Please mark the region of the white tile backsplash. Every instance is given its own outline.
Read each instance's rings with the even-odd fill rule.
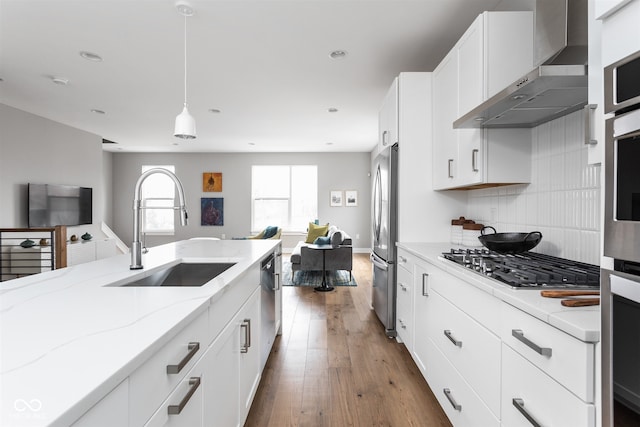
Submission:
[[[468,217],[478,222],[495,227],[498,232],[523,231],[540,231],[543,235],[542,241],[534,250],[543,253],[599,265],[600,225],[600,165],[587,165],[588,148],[583,142],[583,112],[579,111],[569,115],[541,125],[532,130],[532,182],[528,184],[473,190],[469,192],[467,211]]]

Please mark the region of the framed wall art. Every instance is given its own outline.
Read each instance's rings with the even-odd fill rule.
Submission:
[[[358,206],[358,194],[357,190],[346,190],[345,193],[345,206],[349,207],[353,207]]]
[[[201,226],[220,226],[224,225],[224,207],[223,198],[201,198]]]
[[[218,172],[205,172],[201,175],[203,175],[203,192],[222,192],[222,173]]]
[[[342,206],[343,204],[343,195],[342,191],[335,191],[335,190],[330,192],[330,206],[334,207],[337,206]]]

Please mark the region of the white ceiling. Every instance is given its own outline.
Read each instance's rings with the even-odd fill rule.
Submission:
[[[0,102],[98,135],[117,144],[104,144],[105,150],[139,152],[370,152],[377,142],[377,112],[392,78],[402,71],[431,71],[480,12],[494,9],[501,0],[358,0],[234,1],[190,0],[196,14],[188,19],[188,108],[197,121],[198,138],[189,142],[172,137],[175,117],[183,109],[183,42],[184,20],[171,0],[0,0]],[[103,62],[86,61],[78,53],[85,50],[102,56]],[[344,49],[349,55],[341,60],[330,59],[329,52]],[[68,85],[53,84],[51,77],[68,79]],[[92,108],[107,112],[103,116],[91,112]],[[339,109],[335,114],[326,111],[332,107]],[[208,109],[220,109],[221,113],[209,113]]]

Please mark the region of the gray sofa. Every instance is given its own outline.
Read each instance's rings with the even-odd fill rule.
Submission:
[[[333,248],[325,251],[308,248],[309,244],[302,241],[298,242],[291,255],[292,273],[292,279],[295,283],[295,272],[300,270],[315,271],[322,271],[323,267],[323,252],[325,252],[325,271],[342,270],[349,271],[351,277],[353,263],[352,258],[352,239],[347,233],[334,226],[331,226],[327,235],[330,238]]]

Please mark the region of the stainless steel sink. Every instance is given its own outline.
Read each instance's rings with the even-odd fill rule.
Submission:
[[[119,285],[125,287],[169,286],[174,287],[197,287],[201,286],[236,264],[234,263],[182,263],[156,272],[151,275],[138,280]]]

